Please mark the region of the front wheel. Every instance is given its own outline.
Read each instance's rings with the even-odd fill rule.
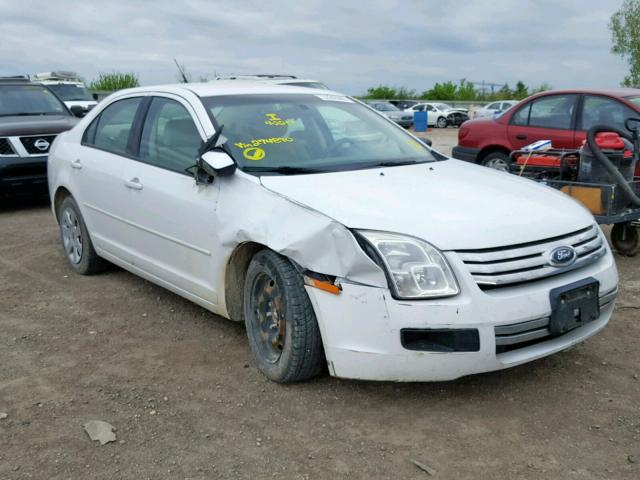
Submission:
[[[439,117],[436,123],[437,127],[440,128],[445,128],[448,126],[448,122],[446,118],[444,117]]]
[[[629,257],[637,255],[640,250],[640,241],[639,228],[631,223],[627,222],[625,223],[619,223],[614,225],[611,231],[611,237],[612,245],[618,253],[624,256],[629,256]]]
[[[304,287],[303,279],[288,259],[270,250],[262,250],[254,256],[248,268],[244,288],[244,309],[246,329],[250,347],[259,370],[266,376],[275,382],[286,383],[307,379],[319,374],[325,363],[321,337],[314,311]]]

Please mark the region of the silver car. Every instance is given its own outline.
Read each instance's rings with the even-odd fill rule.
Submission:
[[[381,102],[365,102],[370,106],[404,128],[410,128],[413,124],[413,114],[401,110],[389,102],[379,101]]]

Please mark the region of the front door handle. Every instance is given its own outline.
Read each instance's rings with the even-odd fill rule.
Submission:
[[[80,159],[77,159],[71,162],[71,164],[72,168],[76,169],[80,169],[82,168],[82,164]]]
[[[516,134],[516,139],[521,140],[526,140],[527,138],[527,136],[523,134],[518,134],[517,136]]]
[[[136,177],[133,178],[129,180],[124,180],[124,185],[128,188],[136,190],[142,190],[143,186],[139,179]]]

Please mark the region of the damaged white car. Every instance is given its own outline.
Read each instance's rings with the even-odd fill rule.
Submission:
[[[327,367],[332,376],[360,379],[404,381],[441,380],[506,368],[561,351],[603,329],[612,315],[618,280],[614,259],[601,231],[585,209],[563,194],[530,181],[443,157],[375,111],[342,94],[297,87],[220,81],[213,83],[139,88],[117,92],[100,103],[75,128],[58,136],[49,155],[48,174],[53,210],[60,227],[63,249],[71,267],[80,274],[97,273],[111,262],[191,300],[215,313],[244,323],[257,366],[270,379],[283,383],[312,377]]]

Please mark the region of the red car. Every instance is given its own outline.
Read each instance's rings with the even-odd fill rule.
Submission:
[[[616,89],[612,90],[577,90],[549,91],[534,95],[517,104],[495,119],[481,119],[465,122],[461,127],[458,134],[458,144],[451,153],[454,158],[481,164],[490,167],[502,170],[508,170],[509,153],[539,140],[551,140],[554,148],[578,149],[585,139],[587,130],[593,126],[601,124],[610,125],[625,130],[624,121],[630,117],[640,117],[640,89]]]

